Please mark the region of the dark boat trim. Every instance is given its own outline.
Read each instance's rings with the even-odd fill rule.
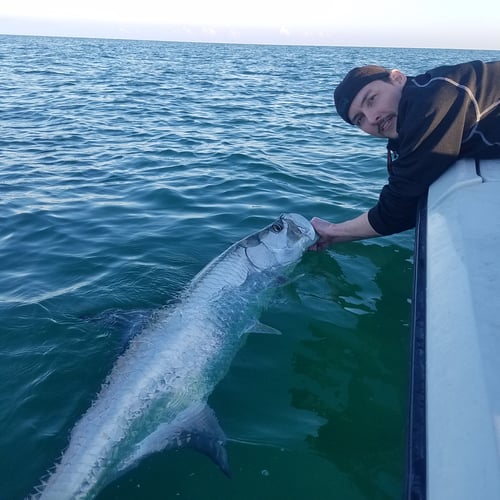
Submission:
[[[407,430],[406,483],[403,497],[407,500],[425,500],[427,487],[426,456],[426,350],[426,258],[427,236],[427,195],[420,200],[415,234],[414,271],[413,285],[412,314],[409,363],[409,395]]]

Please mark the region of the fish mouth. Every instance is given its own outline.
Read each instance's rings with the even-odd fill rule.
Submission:
[[[301,237],[306,237],[311,240],[314,240],[309,244],[313,244],[318,238],[318,236],[312,225],[306,218],[299,214],[295,213],[290,213],[286,214],[282,214],[280,219],[287,221],[288,225],[288,230],[292,230],[296,234]]]
[[[299,214],[293,213],[283,213],[269,226],[257,233],[239,242],[239,245],[244,248],[245,253],[248,260],[255,269],[262,270],[274,267],[288,264],[298,259],[301,253],[315,242],[318,237],[312,225],[306,218]],[[270,233],[278,234],[282,233],[281,237],[267,239]]]

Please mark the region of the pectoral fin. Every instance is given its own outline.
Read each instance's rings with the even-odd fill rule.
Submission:
[[[272,334],[273,335],[282,335],[282,332],[268,325],[262,323],[258,321],[256,321],[256,322],[252,324],[250,328],[248,328],[247,333]]]

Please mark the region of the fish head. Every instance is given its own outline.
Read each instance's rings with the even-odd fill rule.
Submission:
[[[308,220],[299,214],[291,213],[285,213],[268,226],[257,233],[246,238],[239,243],[245,248],[246,256],[253,266],[259,270],[263,270],[277,267],[286,266],[299,260],[306,249],[312,245],[316,240],[317,236],[313,227]]]

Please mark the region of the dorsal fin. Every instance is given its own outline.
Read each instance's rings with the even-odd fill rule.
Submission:
[[[192,404],[178,415],[173,422],[161,424],[156,430],[137,445],[134,453],[121,463],[119,468],[122,472],[128,469],[138,462],[142,457],[165,450],[188,447],[207,455],[221,470],[229,478],[231,474],[225,447],[226,437],[212,409],[202,402]]]
[[[169,441],[167,448],[174,447],[188,447],[196,450],[208,456],[222,471],[226,476],[231,477],[226,448],[225,450],[226,437],[213,410],[206,405],[193,405],[184,412],[182,422],[178,422],[177,430]]]

